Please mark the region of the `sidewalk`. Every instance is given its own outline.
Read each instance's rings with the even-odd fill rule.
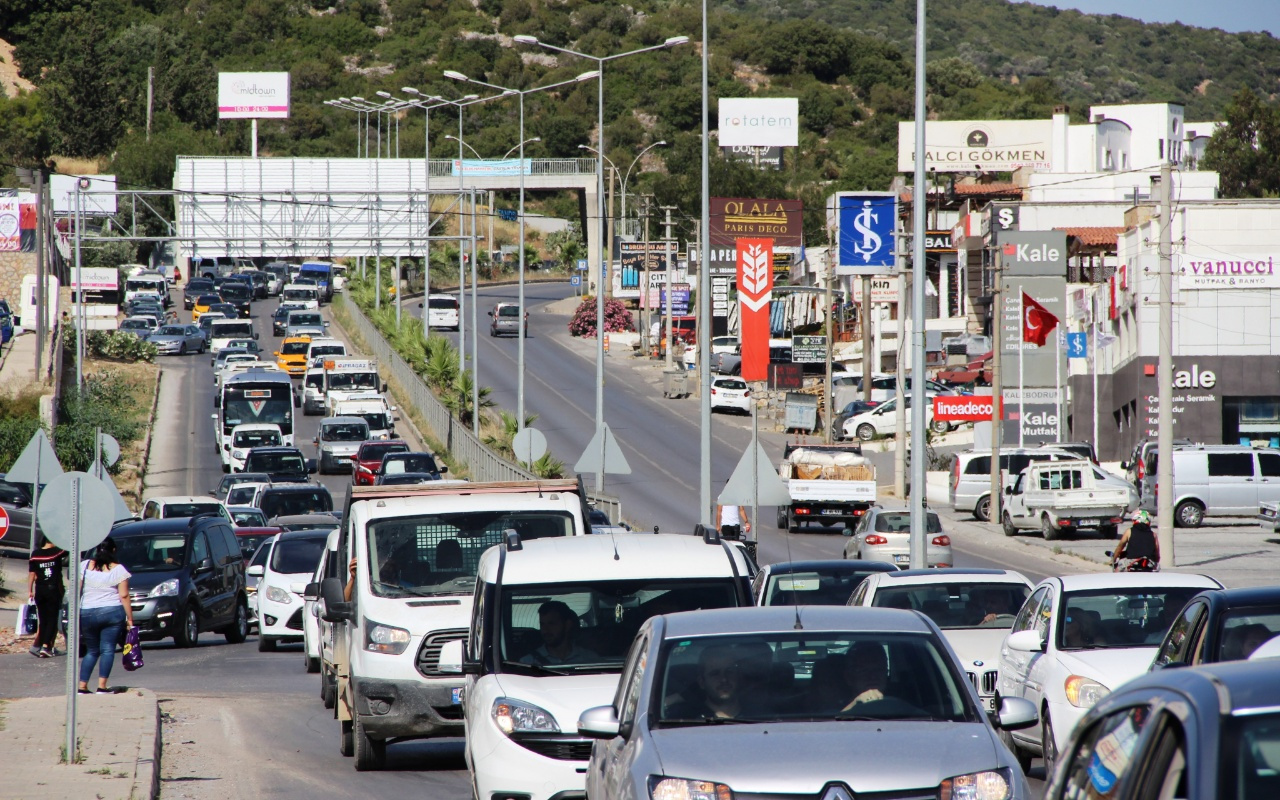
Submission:
[[[69,798],[100,798],[104,800],[148,800],[159,797],[160,715],[156,694],[144,689],[131,689],[119,695],[80,695],[77,704],[77,728],[82,763],[71,765],[61,763],[65,741],[65,697],[59,696],[0,701],[0,764],[4,764],[4,777],[0,784],[0,798],[65,800]]]
[[[37,380],[34,365],[36,345],[36,337],[34,333],[26,333],[20,336],[16,336],[0,351],[0,384],[6,391],[17,390],[25,387]],[[48,363],[42,363],[42,369],[47,369]]]
[[[1280,569],[1280,537],[1259,527],[1254,519],[1211,519],[1202,529],[1175,529],[1174,538],[1175,561],[1164,560],[1161,570],[1206,574],[1220,581],[1229,588],[1253,586],[1276,585]],[[1003,549],[1030,548],[1040,557],[1069,558],[1074,572],[1103,572],[1109,570],[1109,559],[1104,552],[1115,548],[1116,540],[1104,539],[1094,531],[1083,531],[1066,538],[1048,542],[1036,533],[1025,532],[1015,537],[1006,537],[999,525],[977,522],[970,514],[952,512],[949,500],[949,472],[928,472],[927,477],[927,499],[930,506],[948,519],[947,531],[954,537],[957,533],[971,540],[993,548]]]

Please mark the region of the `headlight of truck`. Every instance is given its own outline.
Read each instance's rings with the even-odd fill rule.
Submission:
[[[244,459],[246,455],[246,451],[241,449],[236,449],[238,450],[233,450],[231,454],[233,458],[240,459]]]
[[[1082,708],[1090,708],[1109,693],[1108,687],[1094,680],[1078,675],[1071,675],[1066,680],[1064,686],[1066,697],[1072,705]]]
[[[654,800],[732,800],[733,792],[727,785],[705,781],[657,776],[651,776],[649,782],[650,797]]]
[[[366,620],[366,641],[365,650],[369,652],[397,655],[405,651],[410,641],[410,635],[407,630]]]
[[[501,731],[509,736],[515,733],[559,733],[560,729],[552,714],[537,706],[510,698],[500,697],[495,700],[491,712],[493,719]]]
[[[173,596],[177,596],[179,592],[179,579],[174,578],[164,581],[154,587],[147,595],[148,598],[153,598]]]
[[[288,592],[271,584],[266,589],[264,593],[265,597],[270,601],[282,604],[286,604],[290,603],[290,597]]]
[[[940,800],[1007,800],[1012,794],[1012,774],[1008,768],[967,774],[947,779],[941,782]]]

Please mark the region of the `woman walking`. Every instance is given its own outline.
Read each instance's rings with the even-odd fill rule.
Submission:
[[[96,663],[99,673],[97,693],[110,694],[116,690],[108,688],[107,683],[113,665],[115,648],[124,635],[124,623],[133,626],[133,615],[129,597],[128,582],[130,575],[127,569],[116,561],[116,543],[109,536],[97,547],[93,559],[82,562],[80,568],[83,581],[83,590],[81,606],[81,637],[86,646],[86,653],[81,662],[79,680],[79,692],[85,694],[92,693],[87,684]]]
[[[55,648],[58,626],[58,618],[64,594],[63,572],[69,560],[69,554],[52,543],[42,533],[39,546],[31,555],[29,563],[29,596],[36,604],[39,624],[35,644],[29,649],[33,656],[47,658],[58,654]]]

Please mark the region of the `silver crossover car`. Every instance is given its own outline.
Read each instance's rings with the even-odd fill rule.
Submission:
[[[579,720],[579,734],[596,739],[586,774],[586,794],[594,800],[676,800],[680,798],[808,798],[834,800],[863,797],[1012,799],[1029,797],[1023,773],[995,729],[1034,726],[1037,714],[1031,703],[1008,698],[990,719],[938,628],[923,615],[907,610],[826,606],[782,606],[687,612],[653,617],[638,630],[612,705],[588,709]]]
[[[162,326],[149,336],[148,340],[157,346],[159,353],[164,354],[174,354],[203,353],[206,348],[206,342],[203,334],[199,326],[194,324],[173,324]]]

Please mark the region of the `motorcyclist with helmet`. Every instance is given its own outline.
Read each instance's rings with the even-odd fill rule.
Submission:
[[[1160,558],[1159,541],[1151,525],[1149,512],[1140,509],[1133,514],[1131,526],[1122,536],[1112,556],[1112,567],[1114,572],[1127,568],[1120,566],[1121,559],[1126,559],[1130,568],[1141,559],[1148,559],[1153,566],[1153,571],[1158,570]]]

